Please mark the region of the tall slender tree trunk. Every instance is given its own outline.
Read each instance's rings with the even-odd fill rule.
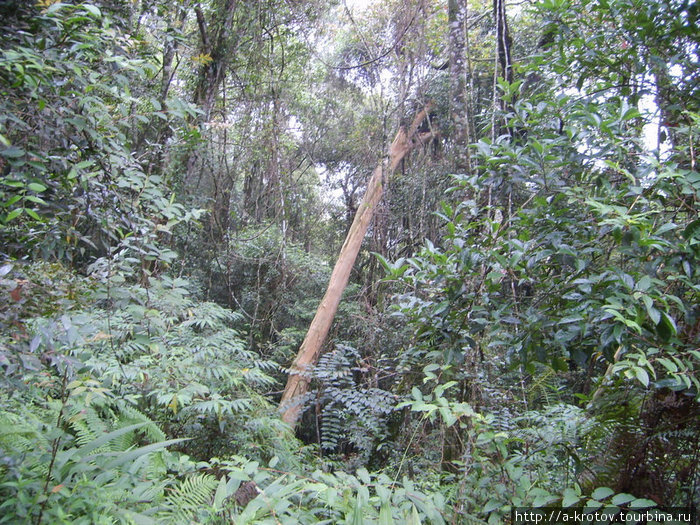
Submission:
[[[181,7],[174,23],[169,22],[168,35],[164,45],[162,74],[160,94],[160,100],[161,104],[165,103],[175,73],[173,70],[173,62],[179,46],[179,40],[175,37],[181,33],[187,19],[188,11],[183,7]]]
[[[494,11],[494,15],[497,31],[497,35],[498,59],[504,79],[509,83],[513,83],[513,68],[511,54],[512,37],[511,39],[505,8],[505,0],[494,0],[493,7]]]
[[[509,83],[513,83],[514,77],[511,52],[512,40],[509,29],[506,13],[505,4],[505,0],[493,0],[494,17],[497,31],[497,57],[504,80]],[[505,113],[512,109],[515,103],[515,94],[509,100],[501,99],[501,110]],[[512,127],[508,125],[507,116],[504,116],[504,126],[511,137],[515,135]],[[496,81],[498,74],[498,67],[494,74],[494,81]],[[497,86],[494,82],[494,94],[498,90]]]
[[[466,38],[467,0],[449,0],[448,5],[449,71],[450,103],[450,117],[454,135],[454,143],[455,153],[454,158],[455,168],[460,171],[469,171],[469,155],[468,151],[469,135],[466,90]]]
[[[290,369],[289,377],[280,404],[283,420],[293,427],[299,418],[307,393],[313,367],[319,358],[321,347],[329,331],[341,299],[342,294],[349,280],[350,274],[375,210],[381,199],[386,178],[395,170],[414,145],[414,140],[418,127],[428,114],[429,105],[417,114],[408,130],[400,129],[389,150],[389,159],[382,162],[376,167],[369,182],[362,202],[358,208],[335,265],[325,294],[319,306],[297,355]]]
[[[202,120],[205,122],[210,120],[217,96],[228,66],[235,54],[236,41],[234,37],[234,16],[238,4],[237,0],[225,0],[209,25],[206,20],[199,4],[194,6],[204,54],[208,55],[210,62],[203,64],[199,73],[195,95],[195,101],[203,112]],[[215,28],[214,34],[210,34],[211,28]]]

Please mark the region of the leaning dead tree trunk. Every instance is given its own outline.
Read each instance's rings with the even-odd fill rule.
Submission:
[[[283,421],[294,427],[300,415],[309,383],[312,369],[319,358],[321,347],[329,331],[355,261],[375,210],[382,197],[383,187],[387,176],[393,172],[415,144],[422,142],[429,138],[430,132],[417,134],[418,127],[426,117],[430,108],[430,104],[417,114],[408,130],[400,128],[389,150],[389,159],[382,162],[376,167],[369,182],[362,202],[358,209],[340,252],[338,259],[331,275],[327,290],[319,306],[297,355],[290,369],[288,381],[279,406]]]

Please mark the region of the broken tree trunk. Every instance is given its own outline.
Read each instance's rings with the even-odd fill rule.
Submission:
[[[283,421],[294,427],[300,415],[309,383],[312,369],[319,358],[321,347],[329,331],[356,258],[375,210],[381,199],[385,180],[397,167],[414,145],[425,140],[430,132],[417,136],[417,129],[428,114],[430,108],[430,103],[417,114],[408,130],[400,128],[389,150],[389,159],[381,162],[375,169],[369,182],[362,202],[358,209],[340,252],[338,259],[331,275],[327,290],[319,306],[297,355],[290,369],[289,376],[279,407]]]

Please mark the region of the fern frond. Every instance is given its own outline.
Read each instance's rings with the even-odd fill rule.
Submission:
[[[533,378],[527,391],[528,402],[532,405],[549,406],[560,401],[560,397],[558,394],[557,384],[558,378],[556,371],[551,367],[547,366],[542,366],[537,374]]]
[[[218,482],[214,476],[207,474],[200,474],[190,476],[173,489],[166,498],[166,502],[168,509],[165,518],[171,520],[170,523],[191,523],[196,514],[205,506],[209,505],[212,501]]]
[[[158,426],[155,422],[132,405],[123,400],[118,400],[117,405],[119,416],[120,426],[124,426],[139,423],[145,423],[141,430],[150,442],[157,442],[166,440],[166,435]]]
[[[38,446],[44,447],[48,446],[48,442],[38,430],[36,426],[17,416],[6,412],[0,412],[0,447],[6,450],[12,450],[21,453],[33,450]]]

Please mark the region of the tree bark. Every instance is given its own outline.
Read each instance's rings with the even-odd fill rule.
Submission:
[[[448,0],[449,75],[450,99],[450,117],[454,135],[454,162],[456,170],[470,172],[468,147],[469,139],[466,90],[466,36],[467,0]]]
[[[496,22],[498,46],[498,57],[501,69],[503,73],[503,78],[509,83],[513,83],[513,68],[511,54],[511,50],[512,40],[510,34],[505,8],[505,0],[494,0],[493,5],[495,22]]]
[[[195,4],[195,13],[202,43],[203,53],[209,55],[211,62],[201,65],[195,93],[195,102],[203,110],[202,121],[206,122],[210,120],[219,90],[228,66],[235,55],[236,40],[232,35],[236,33],[234,26],[234,16],[238,4],[238,0],[225,0],[208,25],[199,4]],[[211,32],[212,27],[218,27],[219,28]]]
[[[161,105],[165,103],[174,74],[172,64],[178,48],[178,41],[174,35],[181,33],[186,21],[188,13],[187,9],[181,8],[174,26],[169,20],[168,25],[168,31],[170,38],[165,41],[163,53],[163,62],[160,95],[160,99]]]
[[[294,427],[301,413],[311,376],[312,370],[318,359],[322,345],[329,331],[341,299],[342,294],[349,280],[350,274],[375,210],[382,197],[384,184],[387,176],[393,172],[415,144],[429,137],[415,137],[418,127],[427,115],[430,108],[430,104],[417,114],[408,130],[400,128],[389,150],[389,159],[382,162],[376,167],[369,182],[362,202],[358,208],[335,265],[325,294],[319,306],[297,355],[290,369],[289,376],[279,407],[283,421]]]
[[[514,81],[512,60],[511,53],[512,40],[509,29],[505,7],[505,0],[493,0],[494,15],[497,32],[497,50],[498,62],[503,75],[504,80],[510,84]],[[508,126],[508,118],[506,114],[512,110],[515,104],[517,95],[515,94],[508,98],[502,98],[501,103],[501,109],[504,114],[504,126],[510,136],[514,138],[515,132],[512,126]],[[494,82],[497,80],[497,68],[495,68]],[[494,83],[494,92],[495,94],[498,86]],[[494,131],[496,135],[498,134],[494,124]]]

